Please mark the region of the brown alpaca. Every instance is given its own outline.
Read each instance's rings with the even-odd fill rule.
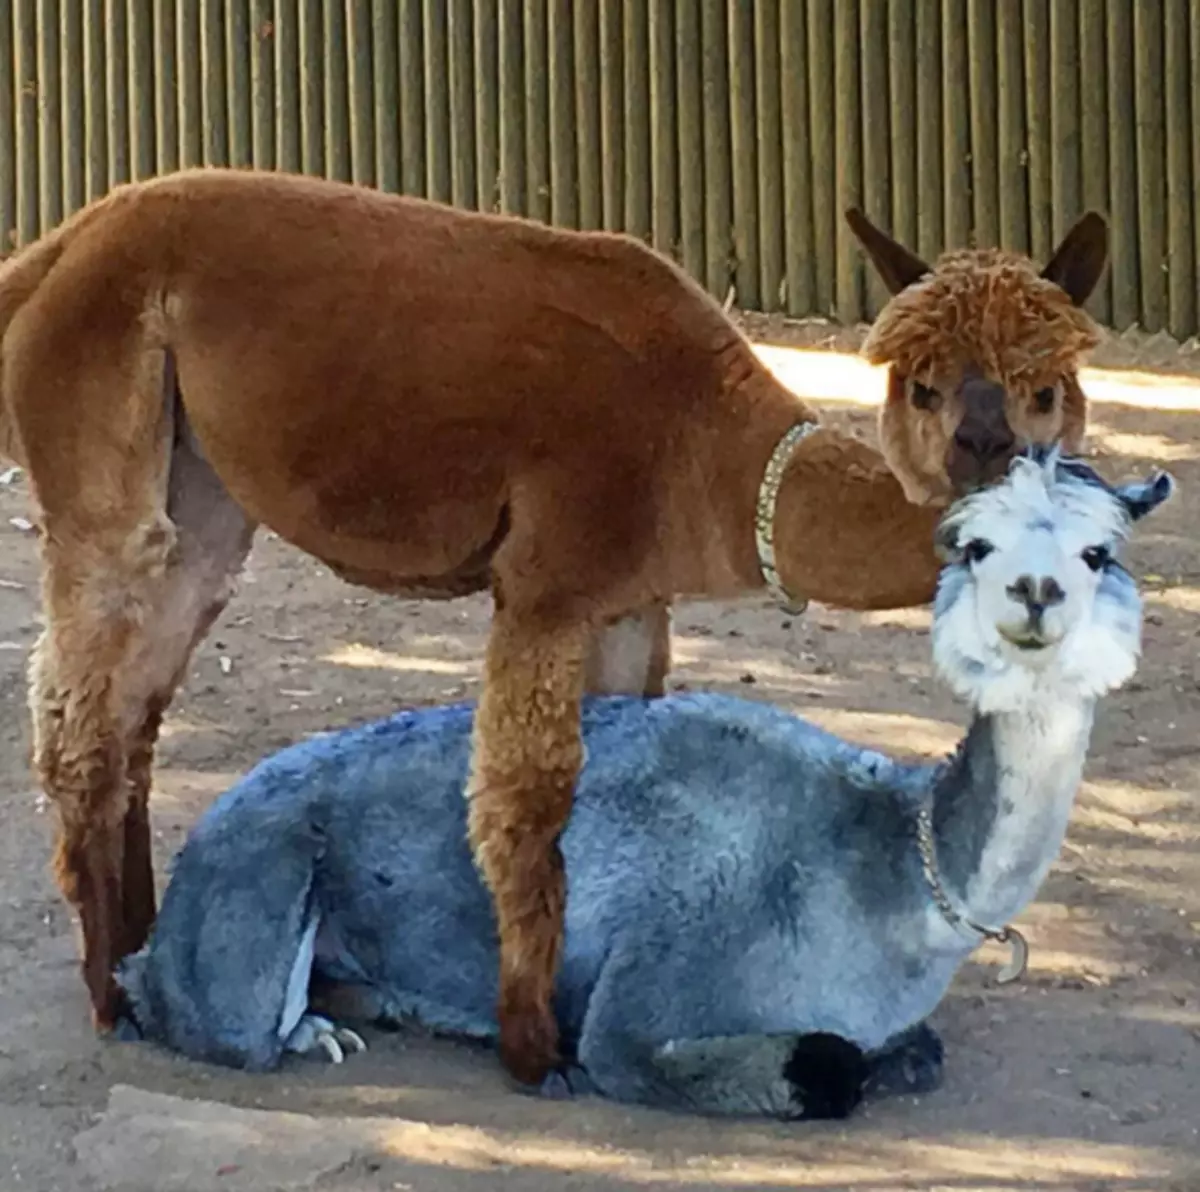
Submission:
[[[206,170],[118,188],[0,268],[0,449],[27,467],[40,522],[46,625],[30,672],[36,766],[60,817],[57,878],[82,919],[84,973],[98,1029],[110,1028],[122,1010],[111,974],[115,961],[142,944],[156,914],[147,805],[158,726],[195,646],[224,605],[260,522],[353,581],[386,593],[447,598],[490,588],[494,601],[470,784],[470,838],[494,899],[502,943],[498,1011],[504,1063],[523,1082],[539,1081],[559,1058],[551,1001],[565,897],[557,844],[581,760],[579,709],[583,690],[661,693],[668,664],[668,604],[678,596],[728,597],[768,586],[838,605],[873,609],[924,603],[933,593],[935,507],[911,503],[877,451],[816,424],[815,412],[774,380],[716,304],[673,265],[628,237],[568,232],[321,181],[269,173]],[[903,485],[922,502],[991,468],[996,445],[954,435],[977,415],[972,363],[985,375],[1012,344],[961,340],[962,377],[906,356],[905,323],[924,337],[946,336],[918,297],[879,350],[893,353],[901,395],[920,381],[944,387],[939,415],[900,400],[884,426]],[[860,220],[875,261],[899,284],[920,263]],[[1098,273],[1094,236],[1066,242],[1054,280]],[[1013,424],[1038,438],[1061,432],[1061,413]],[[1071,335],[1054,385],[1070,386],[1080,337]],[[1028,335],[1025,323],[991,319],[980,334]],[[1017,294],[1053,291],[1013,264]],[[1034,399],[1023,374],[1014,374],[1013,410]]]

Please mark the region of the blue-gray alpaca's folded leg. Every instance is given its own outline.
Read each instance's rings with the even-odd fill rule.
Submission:
[[[117,979],[128,993],[138,1032],[195,1058],[258,1071],[276,1067],[293,1033],[303,1026],[291,1050],[329,1045],[322,1041],[329,1033],[320,1020],[306,1021],[309,980],[319,919],[313,892],[314,866],[324,846],[324,832],[299,809],[286,809],[287,823],[266,809],[234,808],[201,824],[178,857],[148,946],[122,964]]]
[[[871,1097],[929,1092],[938,1087],[942,1081],[944,1049],[940,1037],[927,1023],[922,1022],[891,1039],[879,1050],[868,1054],[869,1073],[866,1084],[867,1095]]]
[[[868,1067],[863,1051],[849,1041],[828,1033],[737,1036],[673,1040],[657,1045],[613,1035],[589,1040],[580,1057],[594,1086],[609,1097],[719,1116],[770,1116],[788,1120],[846,1118],[862,1098]]]

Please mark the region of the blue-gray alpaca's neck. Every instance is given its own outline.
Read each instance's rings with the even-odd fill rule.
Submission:
[[[959,750],[940,773],[935,783],[933,817],[938,865],[946,888],[965,913],[982,925],[1000,927],[1033,897],[1061,845],[1081,776],[1095,708],[1091,701],[1065,701],[1059,696],[1018,711],[976,716]]]

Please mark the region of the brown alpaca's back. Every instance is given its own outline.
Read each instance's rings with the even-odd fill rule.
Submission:
[[[204,170],[115,191],[84,226],[66,229],[63,262],[37,296],[43,319],[12,347],[39,379],[94,356],[96,343],[127,340],[129,327],[144,327],[141,352],[171,352],[187,421],[220,479],[246,513],[337,568],[395,590],[436,588],[443,575],[449,592],[487,582],[484,551],[523,503],[556,510],[564,523],[561,564],[594,592],[600,567],[641,566],[661,533],[665,457],[723,400],[729,359],[756,370],[748,346],[705,294],[667,262],[629,238],[563,232],[312,179]],[[18,423],[80,417],[77,395],[41,383],[15,393]],[[107,393],[104,402],[160,402],[158,387],[147,383],[131,393]],[[780,391],[783,422],[797,413],[797,402]],[[53,351],[39,335],[52,325]]]

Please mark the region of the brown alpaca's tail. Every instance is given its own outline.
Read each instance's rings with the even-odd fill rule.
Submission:
[[[59,260],[65,246],[65,232],[74,221],[70,221],[0,263],[0,458],[24,465],[23,455],[4,389],[3,372],[3,344],[11,322]]]

